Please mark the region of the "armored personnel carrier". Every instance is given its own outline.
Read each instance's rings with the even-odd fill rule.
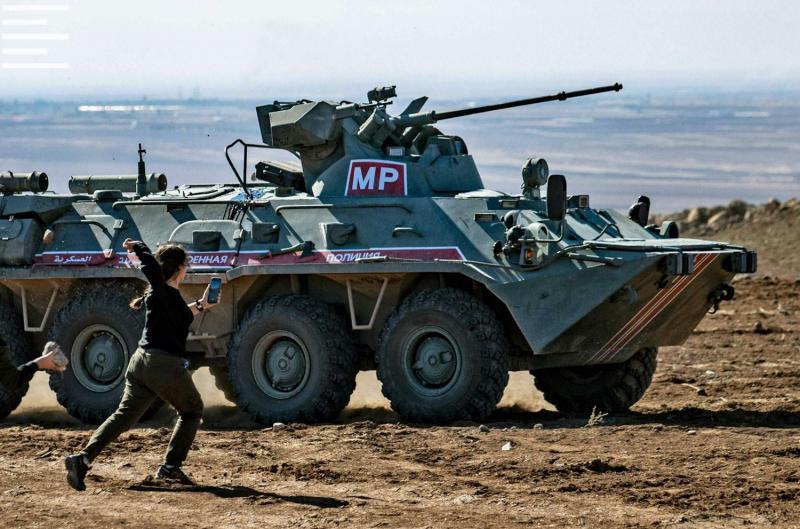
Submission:
[[[425,97],[415,99],[396,116],[389,113],[395,87],[372,89],[366,103],[315,101],[276,102],[256,108],[263,144],[234,141],[225,152],[237,182],[225,184],[181,186],[168,190],[165,175],[147,173],[140,145],[137,175],[71,177],[69,194],[50,194],[45,173],[2,174],[0,206],[0,335],[6,350],[17,362],[29,358],[48,338],[59,343],[72,361],[66,372],[49,375],[60,404],[82,422],[97,423],[111,413],[120,399],[127,362],[140,336],[144,316],[127,305],[146,285],[133,257],[121,249],[125,238],[140,239],[152,247],[165,242],[181,243],[190,251],[192,269],[182,290],[187,300],[197,299],[212,276],[225,282],[221,306],[196,318],[188,343],[198,365],[208,365],[225,395],[259,422],[330,421],[347,405],[358,370],[375,369],[392,407],[406,420],[439,423],[487,418],[501,398],[510,370],[529,370],[548,401],[564,412],[621,411],[636,403],[651,382],[659,346],[681,344],[708,310],[733,296],[732,276],[756,270],[756,253],[726,243],[680,238],[676,224],[648,225],[649,199],[641,195],[627,213],[591,208],[588,194],[568,194],[565,176],[550,173],[545,159],[533,158],[523,162],[519,195],[486,190],[464,139],[440,131],[439,122],[462,116],[619,90],[617,85],[453,111],[424,111]],[[299,165],[265,160],[248,167],[256,148],[282,149],[298,157]],[[24,388],[0,394],[3,416],[16,406]],[[239,170],[230,155],[234,148],[243,148],[244,167]]]

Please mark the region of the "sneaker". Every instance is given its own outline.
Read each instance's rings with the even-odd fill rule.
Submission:
[[[74,454],[66,457],[64,461],[67,472],[67,482],[72,488],[78,491],[84,491],[86,488],[84,481],[84,479],[89,469],[89,467],[85,461],[85,456],[82,454]]]
[[[179,482],[184,485],[195,485],[196,483],[178,467],[171,467],[162,464],[159,467],[154,477],[159,480]]]

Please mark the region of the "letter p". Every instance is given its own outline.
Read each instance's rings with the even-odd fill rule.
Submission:
[[[398,170],[394,168],[388,167],[381,167],[379,176],[378,185],[378,189],[382,191],[385,189],[385,185],[388,184],[393,183],[398,181],[400,174]]]

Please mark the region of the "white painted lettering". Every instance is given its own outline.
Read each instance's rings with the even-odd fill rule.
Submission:
[[[395,182],[399,180],[400,173],[396,168],[383,166],[380,169],[380,173],[378,183],[378,189],[382,191],[385,187],[386,184]]]
[[[374,185],[376,168],[373,166],[367,169],[366,176],[362,171],[362,167],[356,165],[353,169],[352,190],[374,189]],[[382,176],[383,171],[381,171]]]

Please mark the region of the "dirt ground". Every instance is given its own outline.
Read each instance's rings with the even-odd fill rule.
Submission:
[[[91,432],[55,407],[40,378],[20,409],[0,425],[0,527],[112,527],[151,528],[185,526],[200,528],[289,527],[605,527],[800,527],[800,281],[763,278],[736,281],[737,299],[706,318],[684,346],[663,349],[653,385],[631,414],[605,417],[599,425],[586,427],[587,418],[564,418],[543,403],[526,374],[515,374],[501,407],[482,432],[477,424],[431,427],[402,424],[381,399],[372,373],[362,373],[354,399],[337,424],[318,426],[291,425],[277,430],[260,428],[207,388],[207,415],[186,469],[201,483],[196,488],[164,487],[146,478],[159,463],[173,419],[168,409],[127,435],[96,461],[84,493],[73,492],[64,481],[62,457],[81,446]]]

